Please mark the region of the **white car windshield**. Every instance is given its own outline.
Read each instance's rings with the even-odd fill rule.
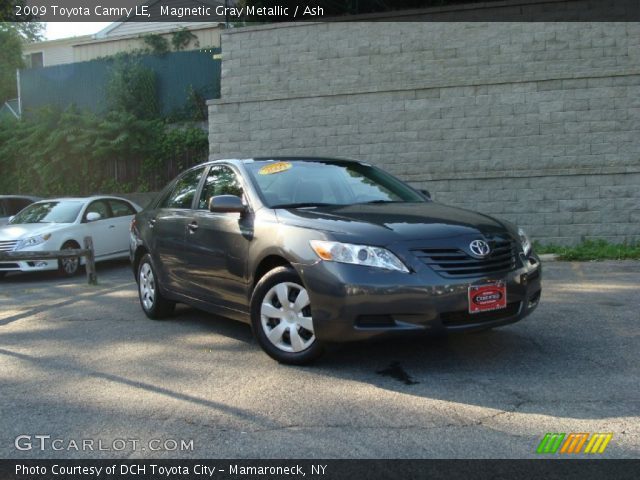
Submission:
[[[14,224],[53,223],[73,223],[77,217],[83,205],[81,201],[47,201],[35,203],[27,207],[15,216],[9,223]]]

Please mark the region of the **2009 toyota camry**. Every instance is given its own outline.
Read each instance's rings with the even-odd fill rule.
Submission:
[[[283,363],[307,364],[320,355],[326,342],[340,342],[393,334],[417,334],[425,332],[480,330],[516,322],[535,310],[541,295],[541,265],[525,233],[510,223],[467,210],[442,205],[374,166],[362,162],[317,158],[256,158],[243,160],[219,160],[194,167],[177,177],[132,223],[130,253],[142,308],[149,318],[167,317],[177,301],[251,323],[256,339],[268,355]]]

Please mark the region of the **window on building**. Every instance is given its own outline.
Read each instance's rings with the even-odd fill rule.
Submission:
[[[38,68],[44,66],[44,57],[43,52],[36,52],[25,55],[25,63],[27,68]]]

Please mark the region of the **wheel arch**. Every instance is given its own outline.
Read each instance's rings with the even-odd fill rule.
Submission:
[[[82,248],[82,244],[77,238],[71,237],[66,237],[60,244],[60,248],[61,250],[63,246],[69,243],[77,244],[78,248]]]
[[[294,268],[292,262],[286,259],[282,254],[272,253],[267,255],[262,259],[260,261],[253,270],[253,274],[251,284],[251,288],[249,289],[248,296],[250,298],[257,284],[264,275],[275,268],[283,266]]]
[[[140,262],[142,258],[145,254],[149,253],[148,249],[143,245],[138,245],[134,253],[132,264],[132,269],[137,283],[138,279],[138,270]]]

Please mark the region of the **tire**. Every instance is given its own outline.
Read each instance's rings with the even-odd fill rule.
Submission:
[[[311,363],[322,355],[324,349],[322,344],[315,338],[310,301],[306,290],[296,272],[290,267],[277,267],[269,272],[260,279],[253,293],[251,301],[251,323],[254,334],[261,348],[271,357],[281,363],[296,365],[302,365]]]
[[[7,272],[3,271],[0,271],[0,279],[3,279],[5,276]]]
[[[165,318],[172,314],[175,307],[175,303],[165,298],[161,293],[158,287],[157,276],[154,268],[151,262],[151,258],[149,254],[145,254],[139,262],[137,278],[139,299],[142,308],[147,317],[151,319],[157,320]]]
[[[69,278],[73,277],[79,273],[80,267],[80,257],[71,257],[69,258],[58,259],[58,270],[61,276]],[[61,248],[61,250],[72,249],[79,249],[80,247],[78,244],[72,241],[67,241]]]

